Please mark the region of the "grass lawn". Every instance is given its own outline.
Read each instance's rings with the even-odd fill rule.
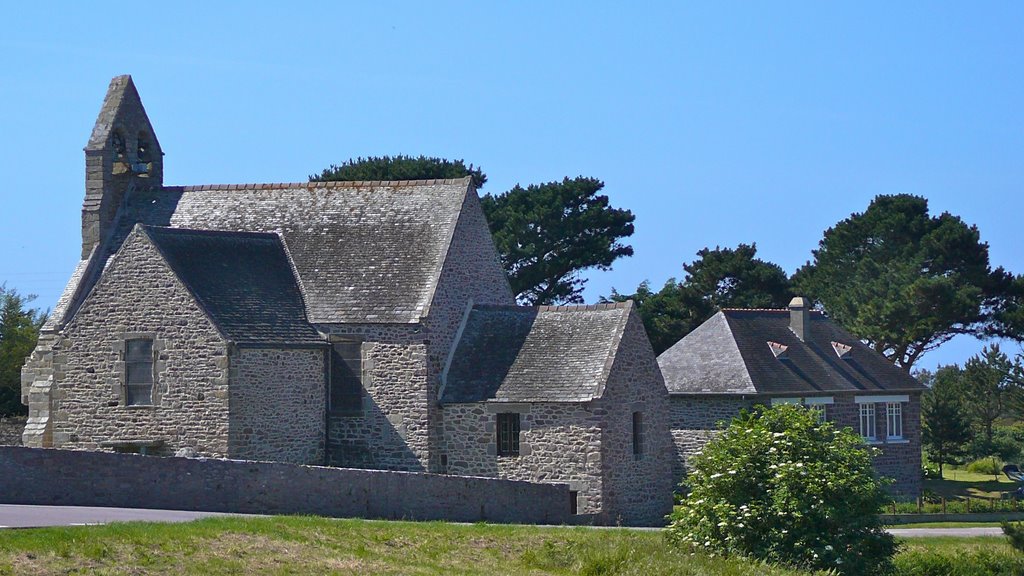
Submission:
[[[1012,492],[1019,485],[1002,475],[996,481],[993,475],[972,473],[965,470],[946,468],[943,480],[933,479],[927,479],[922,482],[925,490],[947,498],[961,498],[966,497],[999,499],[1004,492]]]
[[[713,559],[685,554],[667,546],[660,532],[611,529],[570,528],[337,520],[308,517],[271,517],[267,518],[211,518],[183,524],[126,523],[97,526],[0,531],[0,574],[215,574],[478,574],[491,576],[509,574],[670,575],[717,576],[748,575],[783,576],[799,574],[749,561]]]
[[[75,574],[345,574],[392,574],[569,575],[798,576],[805,573],[767,566],[754,561],[691,556],[668,546],[659,531],[604,529],[337,520],[310,517],[220,518],[178,524],[126,523],[96,526],[0,531],[0,575]],[[1003,538],[930,538],[903,541],[895,576],[954,574],[963,576],[1024,575],[1024,555],[1014,552]]]
[[[962,528],[985,527],[994,527],[998,528],[1002,525],[998,522],[923,522],[919,523],[913,523],[888,525],[888,528],[900,529],[905,528]]]

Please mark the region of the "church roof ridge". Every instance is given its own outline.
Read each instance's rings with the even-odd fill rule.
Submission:
[[[185,192],[238,190],[243,191],[262,190],[312,189],[325,188],[367,188],[388,187],[392,188],[415,187],[438,185],[454,185],[467,184],[471,177],[467,176],[462,178],[454,179],[389,180],[343,181],[327,181],[260,183],[218,184],[185,185],[179,186],[165,186],[164,189]]]

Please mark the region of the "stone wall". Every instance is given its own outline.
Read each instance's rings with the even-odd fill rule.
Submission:
[[[475,190],[470,189],[465,198],[435,290],[424,325],[427,334],[428,382],[427,400],[429,405],[431,471],[440,471],[439,455],[444,451],[443,440],[444,434],[443,413],[438,404],[441,374],[455,340],[457,332],[470,300],[477,304],[514,305],[515,301],[504,269],[501,264],[485,217]]]
[[[886,488],[898,499],[909,500],[916,499],[921,492],[922,483],[921,460],[920,405],[920,393],[909,394],[910,401],[902,404],[902,414],[903,438],[899,440],[890,440],[886,438],[886,405],[882,403],[876,404],[876,434],[879,440],[870,444],[879,451],[874,460],[876,470],[880,476],[891,478],[894,482]],[[828,406],[828,418],[838,426],[851,428],[856,433],[860,434],[859,406],[855,402],[855,395],[834,396],[834,404]]]
[[[0,503],[22,504],[135,507],[266,514],[312,514],[338,517],[563,524],[578,520],[570,514],[569,491],[566,485],[544,484],[426,474],[344,469],[258,462],[147,457],[134,455],[7,447],[0,447]]]
[[[675,447],[675,456],[672,472],[675,486],[685,477],[688,459],[701,451],[704,445],[714,437],[722,426],[728,424],[742,409],[749,408],[759,402],[755,397],[749,397],[725,395],[671,395],[669,403],[671,433]]]
[[[302,464],[322,464],[324,455],[325,373],[324,348],[312,349],[288,349],[243,348],[234,350],[230,358],[230,409],[228,453],[232,459],[261,460]]]
[[[7,418],[0,418],[0,446],[22,446],[22,435],[26,422],[26,417],[11,417]]]
[[[754,396],[696,395],[690,396],[672,395],[671,400],[672,430],[677,452],[674,476],[680,480],[685,472],[686,459],[695,454],[715,435],[720,420],[726,423],[742,409],[758,404],[770,404],[771,398]],[[887,488],[898,499],[914,499],[921,493],[921,460],[920,393],[911,393],[908,402],[902,404],[903,439],[886,440],[886,404],[876,404],[876,422],[878,441],[869,444],[879,452],[874,459],[875,469],[879,475],[894,480]],[[832,394],[833,403],[826,406],[826,417],[838,427],[851,429],[860,434],[859,405],[855,403],[856,393]],[[814,396],[829,396],[829,393],[821,393]]]
[[[577,507],[580,514],[601,514],[605,508],[603,499],[601,435],[605,412],[596,410],[592,403],[540,403],[520,404],[498,403],[445,404],[444,412],[447,470],[448,474],[494,477],[541,482],[566,482],[577,495]],[[498,456],[496,427],[497,413],[520,413],[520,456]]]
[[[631,525],[665,525],[664,517],[672,511],[672,439],[669,431],[668,396],[656,359],[638,314],[630,309],[601,400],[606,415],[602,433],[602,451],[605,500],[605,511],[612,523]],[[641,422],[640,454],[634,453],[633,413],[639,413]]]
[[[181,448],[190,448],[200,455],[224,457],[228,455],[228,349],[218,332],[170,270],[145,235],[136,230],[108,266],[101,279],[53,347],[53,382],[51,414],[53,446],[73,449],[110,450],[109,442],[162,441],[157,453],[170,454]],[[155,382],[152,406],[126,406],[123,399],[125,339],[134,337],[154,338]]]
[[[443,411],[448,474],[475,475],[545,482],[566,482],[577,495],[577,508],[581,514],[593,514],[601,524],[662,525],[672,506],[671,460],[672,446],[668,428],[667,395],[655,358],[638,317],[631,312],[600,399],[579,403],[516,403],[494,402],[444,405]],[[520,454],[516,456],[497,456],[497,413],[518,413],[520,417]],[[633,412],[642,413],[644,433],[642,454],[633,454]]]
[[[427,471],[429,460],[429,415],[427,402],[428,380],[426,343],[422,327],[418,324],[321,325],[320,330],[329,331],[332,336],[361,340],[363,397],[362,408],[359,413],[331,413],[328,418],[328,436],[327,455],[329,464],[346,467],[388,470]]]

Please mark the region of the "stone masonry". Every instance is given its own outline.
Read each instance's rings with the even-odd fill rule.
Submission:
[[[704,395],[698,396],[674,395],[670,398],[669,406],[671,425],[671,432],[675,446],[675,457],[673,461],[673,472],[674,486],[678,485],[686,473],[688,459],[701,451],[704,445],[715,436],[717,431],[730,422],[741,410],[751,408],[757,401],[753,398],[731,396],[725,395],[720,396]]]
[[[672,432],[678,457],[673,472],[677,481],[686,475],[686,459],[695,454],[741,411],[759,405],[771,405],[771,397],[746,396],[700,396],[672,395],[671,400]],[[885,439],[885,403],[876,404],[876,426],[878,440],[866,444],[877,452],[873,462],[879,476],[893,481],[886,488],[899,499],[912,499],[921,493],[920,449],[920,395],[910,395],[910,401],[902,404],[903,437],[898,440]],[[838,428],[848,428],[859,434],[859,407],[853,394],[828,395],[834,402],[825,406],[826,418]]]
[[[324,456],[324,418],[326,386],[324,375],[325,352],[323,347],[313,349],[236,348],[230,356],[230,373],[229,398],[230,402],[228,452],[231,458],[285,462],[299,464],[321,464]]]
[[[22,417],[10,417],[8,418],[0,418],[0,446],[22,446],[22,435],[26,422],[26,418]]]
[[[53,444],[72,449],[111,450],[114,442],[161,442],[154,450],[169,455],[182,448],[191,448],[197,455],[228,457],[229,395],[228,386],[229,350],[217,331],[142,233],[131,236],[124,249],[108,266],[100,282],[53,347],[54,389],[52,396]],[[156,384],[153,406],[126,406],[123,397],[125,339],[135,337],[154,338]]]
[[[324,516],[416,520],[480,521],[510,523],[570,524],[582,519],[571,514],[567,485],[542,484],[486,478],[460,477],[430,474],[347,469],[264,462],[178,458],[151,458],[134,455],[7,447],[0,447],[0,504],[20,504],[134,507],[268,514],[312,514]]]

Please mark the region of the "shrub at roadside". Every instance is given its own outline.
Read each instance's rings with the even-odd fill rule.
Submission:
[[[797,406],[784,405],[741,413],[718,437],[707,444],[700,455],[693,457],[687,483],[690,491],[672,518],[666,534],[670,541],[683,547],[706,552],[750,557],[801,568],[831,569],[843,574],[881,574],[890,570],[897,547],[894,538],[884,531],[877,515],[887,498],[874,474],[870,455],[861,438],[848,429],[838,430],[829,422],[819,422],[816,413]]]
[[[1002,473],[1002,467],[1006,464],[996,456],[987,456],[970,462],[964,467],[967,471],[978,474],[991,475],[998,478]]]
[[[1011,546],[1016,550],[1020,552],[1024,552],[1024,522],[1012,522],[1002,521],[1001,525],[1003,532]]]

